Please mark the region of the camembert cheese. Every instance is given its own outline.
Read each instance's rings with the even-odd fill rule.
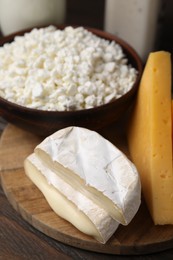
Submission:
[[[78,127],[68,127],[58,131],[48,137],[35,148],[34,153],[27,158],[25,162],[25,169],[26,173],[43,193],[51,206],[57,214],[69,221],[81,231],[87,233],[84,227],[86,222],[93,228],[87,229],[89,233],[102,243],[105,243],[115,231],[120,223],[126,225],[130,222],[138,210],[141,202],[141,188],[139,175],[134,165],[122,152],[96,132],[86,129]],[[64,204],[63,211],[59,209],[58,201],[53,203],[50,195],[54,188],[58,194],[57,198],[61,196],[66,199],[68,205],[75,207],[80,216],[81,221],[75,221],[75,218],[71,218],[72,214],[68,213],[69,209]],[[44,190],[41,179],[36,181],[34,179],[41,175],[47,183],[46,193]]]
[[[166,52],[161,51],[159,52],[151,53],[146,64],[139,88],[137,99],[131,119],[129,123],[128,136],[128,140],[129,148],[132,159],[140,173],[143,193],[152,217],[155,224],[173,224],[173,189],[172,154],[172,128],[171,105],[171,65],[170,54]]]
[[[101,208],[90,199],[89,199],[84,195],[80,192],[76,190],[63,180],[59,177],[50,169],[45,165],[42,162],[35,154],[31,154],[25,162],[25,170],[27,175],[32,181],[40,190],[43,194],[50,206],[54,211],[57,215],[69,222],[79,230],[84,233],[95,238],[97,240],[102,243],[106,243],[108,239],[112,236],[120,224],[113,219],[109,215],[105,210]]]

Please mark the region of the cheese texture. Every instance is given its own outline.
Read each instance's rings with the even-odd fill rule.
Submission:
[[[35,154],[31,154],[25,162],[25,170],[27,175],[37,187],[38,187],[45,197],[50,206],[54,211],[58,215],[72,224],[79,230],[84,233],[93,237],[97,240],[102,243],[106,243],[108,239],[112,236],[119,225],[119,223],[112,219],[105,210],[101,208],[91,200],[89,199],[79,192],[75,190],[68,184],[59,177],[52,171],[42,163],[42,162]]]
[[[159,52],[151,53],[148,58],[140,84],[136,103],[129,123],[128,136],[128,140],[129,148],[132,159],[140,173],[143,193],[152,217],[155,224],[173,224],[173,184],[172,161],[172,129],[171,106],[171,65],[170,54],[166,52],[161,51]]]
[[[131,90],[137,78],[137,70],[128,64],[128,60],[121,46],[114,41],[109,41],[97,36],[86,29],[82,27],[74,28],[68,25],[63,31],[53,26],[49,26],[44,28],[35,28],[30,32],[23,35],[15,37],[13,42],[6,44],[0,48],[0,96],[11,102],[27,107],[44,110],[59,111],[70,111],[93,108],[107,103],[122,96]]]
[[[138,210],[141,200],[141,188],[139,175],[134,165],[122,152],[96,132],[84,128],[76,127],[67,127],[49,136],[34,149],[34,153],[27,157],[24,163],[25,173],[41,191],[51,207],[58,215],[71,223],[78,229],[84,233],[93,237],[101,243],[106,243],[118,227],[120,223],[126,225],[132,220]]]
[[[40,144],[35,149],[35,154],[45,162],[47,166],[66,182],[81,193],[90,199],[91,199],[99,206],[109,213],[109,215],[118,222],[126,225],[129,223],[136,213],[139,207],[140,203],[141,189],[139,176],[135,167],[120,150],[96,132],[87,129],[76,127],[68,127],[61,130],[48,137]]]

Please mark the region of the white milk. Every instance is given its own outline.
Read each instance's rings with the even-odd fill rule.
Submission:
[[[161,0],[106,0],[105,9],[105,14],[104,29],[109,32],[118,36],[126,41],[136,50],[143,60],[146,60],[149,52],[152,51],[155,45],[155,41],[158,27],[158,18],[161,6]]]
[[[49,24],[53,23],[58,24],[64,23],[66,10],[66,0],[0,0],[0,25],[3,35],[7,35],[14,32],[24,29],[36,26],[40,26]]]

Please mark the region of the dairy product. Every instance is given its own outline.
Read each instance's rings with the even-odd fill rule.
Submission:
[[[0,96],[12,102],[26,107],[45,110],[56,111],[63,111],[87,109],[102,105],[120,97],[129,91],[132,87],[136,79],[137,73],[136,69],[129,65],[121,46],[114,42],[110,42],[93,34],[82,27],[74,28],[69,26],[62,30],[57,30],[53,25],[45,28],[35,29],[21,37],[17,36],[13,42],[0,48]]]
[[[158,32],[159,26],[158,27],[161,7],[161,0],[132,0],[128,1],[124,0],[106,0],[105,9],[105,19],[104,28],[105,30],[118,36],[128,42],[138,53],[145,62],[149,52],[153,51],[155,44]]]
[[[119,223],[112,219],[107,212],[96,204],[90,199],[81,193],[77,191],[42,163],[42,162],[34,153],[27,158],[25,162],[25,170],[27,175],[40,190],[41,190],[50,206],[54,211],[57,214],[62,218],[65,219],[75,226],[77,229],[84,233],[93,237],[97,240],[102,243],[106,243],[110,237],[114,234],[119,225]]]
[[[161,50],[160,52],[151,53],[147,61],[140,85],[136,104],[129,123],[128,140],[129,148],[132,159],[140,173],[143,193],[152,217],[155,224],[173,224],[173,183],[172,160],[172,127],[171,104],[171,63],[170,54]]]
[[[123,153],[112,144],[97,133],[84,128],[74,127],[67,127],[67,128],[60,130],[47,138],[35,148],[35,154],[48,164],[49,168],[55,170],[57,174],[76,189],[90,198],[96,203],[103,208],[117,221],[123,224],[128,224],[134,216],[138,209],[140,204],[140,182],[138,174],[135,167],[127,158]]]
[[[120,224],[127,225],[135,215],[139,208],[141,201],[141,187],[138,173],[134,165],[129,161],[125,155],[112,144],[96,132],[84,128],[76,127],[67,127],[56,132],[45,139],[34,149],[34,153],[27,157],[24,164],[26,174],[37,186],[42,192],[53,210],[60,216],[70,222],[81,231],[92,236],[104,244],[113,234]]]
[[[3,35],[7,35],[21,30],[38,26],[43,26],[51,24],[60,24],[64,23],[66,11],[66,0],[14,0],[0,0],[0,24]]]

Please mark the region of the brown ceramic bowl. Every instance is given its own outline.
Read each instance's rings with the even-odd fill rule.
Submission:
[[[133,102],[138,89],[139,82],[142,72],[143,66],[141,60],[133,48],[123,41],[115,36],[100,30],[91,28],[86,28],[91,31],[98,36],[106,39],[115,41],[120,44],[123,50],[127,57],[129,62],[133,67],[137,69],[138,75],[135,83],[131,90],[121,97],[107,104],[94,108],[75,111],[65,111],[61,112],[57,111],[46,111],[28,108],[10,102],[0,97],[0,115],[4,118],[9,122],[15,125],[31,132],[39,135],[46,136],[62,128],[69,126],[80,126],[88,128],[94,130],[99,130],[104,127],[118,120],[126,112],[129,107]],[[0,47],[5,43],[13,41],[14,37],[17,35],[22,35],[27,31],[23,31],[1,38],[0,41]],[[63,29],[65,27],[58,27],[59,29]]]

